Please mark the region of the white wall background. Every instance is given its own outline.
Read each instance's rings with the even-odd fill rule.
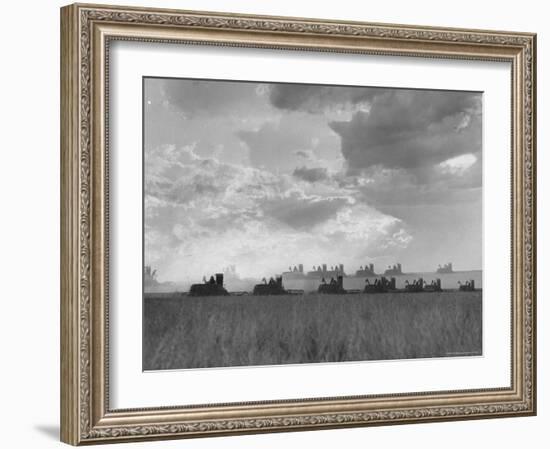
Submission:
[[[2,447],[58,448],[59,408],[59,57],[59,8],[63,1],[33,1],[4,4],[2,10],[1,42],[2,68],[0,72],[0,266],[1,270],[0,313],[0,413],[2,417]],[[278,434],[150,443],[147,447],[213,448],[302,447],[311,445],[319,447],[395,447],[454,448],[498,446],[508,448],[545,446],[545,425],[550,418],[550,395],[548,384],[550,326],[544,325],[550,309],[545,302],[548,290],[544,275],[549,268],[550,241],[544,229],[550,227],[550,215],[541,202],[550,186],[550,157],[545,150],[549,143],[549,134],[544,126],[550,119],[548,75],[550,36],[547,23],[550,18],[543,1],[525,0],[521,2],[465,0],[458,3],[427,1],[358,2],[351,0],[320,2],[301,0],[179,0],[131,0],[132,5],[370,21],[525,31],[538,32],[538,107],[539,239],[538,335],[539,353],[539,417],[521,418]],[[124,447],[146,447],[133,444]]]

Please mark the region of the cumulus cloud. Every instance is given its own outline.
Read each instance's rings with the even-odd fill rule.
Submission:
[[[339,165],[341,157],[337,135],[327,126],[326,120],[321,116],[314,116],[302,113],[288,113],[274,120],[267,121],[254,130],[241,130],[236,133],[249,150],[249,162],[256,167],[260,167],[273,172],[291,172],[306,157],[315,160],[322,160],[325,165],[331,167]]]
[[[146,163],[156,175],[147,177],[145,204],[145,224],[147,232],[146,245],[146,262],[158,267],[159,278],[185,282],[201,279],[203,275],[230,265],[236,265],[243,276],[259,277],[280,272],[292,261],[301,260],[305,263],[313,263],[317,260],[336,259],[351,263],[383,248],[390,251],[408,245],[407,232],[403,223],[366,205],[356,203],[349,190],[330,183],[317,189],[306,182],[297,185],[291,175],[276,175],[266,170],[223,163],[213,158],[203,158],[195,154],[192,147],[164,147],[148,153]]]
[[[448,159],[444,161],[439,164],[439,168],[445,173],[456,174],[463,174],[476,163],[477,159],[476,155],[469,153],[471,154],[465,154]]]
[[[480,94],[459,92],[397,90],[374,96],[369,113],[357,112],[349,122],[332,122],[331,126],[341,137],[342,153],[352,171],[379,165],[386,168],[415,168],[423,166],[432,166],[454,157],[469,153],[479,153],[481,149],[481,133]]]
[[[409,201],[432,202],[454,201],[454,195],[461,197],[468,196],[458,190],[481,187],[482,178],[482,154],[481,94],[473,92],[327,86],[310,86],[281,84],[270,87],[270,101],[274,106],[283,110],[304,112],[323,116],[330,127],[340,138],[339,147],[347,171],[336,176],[346,185],[356,182],[368,185],[369,195],[370,204],[396,203],[407,197]],[[322,174],[308,170],[296,171],[297,178],[312,181]],[[348,117],[333,120],[336,111],[348,111]],[[300,153],[304,160],[320,164],[308,153]],[[372,176],[372,172],[385,174],[383,176]],[[389,186],[384,181],[390,178],[392,182]]]
[[[259,278],[279,272],[291,263],[317,264],[321,261],[337,261],[355,267],[369,260],[384,264],[400,261],[417,268],[430,268],[443,260],[461,261],[467,269],[481,266],[481,188],[482,182],[481,93],[379,88],[152,79],[146,84],[144,108],[145,190],[145,261],[158,269],[159,279],[189,283],[234,264],[241,276]]]

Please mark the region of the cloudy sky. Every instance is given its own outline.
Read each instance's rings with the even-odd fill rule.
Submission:
[[[456,269],[480,269],[482,265],[482,98],[481,93],[380,88],[145,78],[144,83],[144,194],[145,263],[158,269],[160,281],[193,282],[233,264],[241,276],[260,278],[284,271],[290,265],[346,264],[348,273],[371,261],[381,270],[390,263],[401,262],[405,271],[432,271],[440,264],[452,261]]]

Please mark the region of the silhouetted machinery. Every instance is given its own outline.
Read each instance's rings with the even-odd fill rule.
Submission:
[[[329,277],[333,278],[339,276],[345,277],[346,275],[343,264],[336,264],[332,266],[328,266],[326,263],[318,266],[313,266],[313,270],[307,272],[306,277],[311,278],[316,278],[320,279],[323,278],[328,279]]]
[[[433,292],[438,292],[442,291],[441,285],[441,281],[439,278],[435,280],[432,280],[428,285],[425,281],[424,284],[424,291]]]
[[[282,273],[285,279],[300,280],[301,280],[305,279],[306,275],[304,271],[304,267],[303,264],[297,264],[299,265],[289,266],[289,270]]]
[[[399,275],[403,274],[402,270],[402,266],[401,263],[397,263],[392,266],[388,266],[384,273],[386,275]]]
[[[376,274],[374,270],[374,265],[375,264],[372,263],[368,264],[363,265],[365,266],[360,266],[359,270],[356,271],[355,276],[358,277],[371,276],[376,276]]]
[[[211,276],[209,280],[201,284],[195,284],[191,285],[189,292],[189,296],[225,296],[229,295],[229,294],[223,285],[223,273],[216,273],[215,276]]]
[[[411,282],[407,280],[405,282],[405,287],[406,291],[411,292],[437,292],[442,291],[441,286],[441,280],[439,279],[434,280],[429,284],[424,281],[423,278],[420,278]]]
[[[451,262],[444,264],[443,266],[439,265],[436,271],[438,273],[442,274],[446,274],[453,273],[453,266]]]
[[[323,277],[321,283],[318,288],[318,293],[325,294],[343,294],[347,293],[343,286],[343,275],[338,275],[336,280],[333,278],[327,283]]]
[[[380,279],[376,279],[371,283],[367,278],[365,282],[366,283],[365,287],[363,291],[365,293],[383,293],[387,292],[391,290],[396,290],[396,280],[393,276],[390,281],[385,277],[381,277]]]
[[[475,291],[475,282],[473,279],[469,281],[466,281],[463,285],[460,281],[458,282],[460,291]]]
[[[284,295],[288,293],[283,287],[282,276],[276,276],[276,279],[270,278],[268,283],[264,278],[264,283],[259,284],[255,285],[253,291],[253,295],[259,295],[263,296],[270,295]]]

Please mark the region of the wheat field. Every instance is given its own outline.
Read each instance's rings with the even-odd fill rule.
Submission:
[[[179,294],[146,294],[144,299],[143,320],[143,370],[152,370],[309,363],[482,355],[482,292],[445,291],[437,293],[405,293],[330,295],[309,294],[301,296],[256,296],[190,297]]]

